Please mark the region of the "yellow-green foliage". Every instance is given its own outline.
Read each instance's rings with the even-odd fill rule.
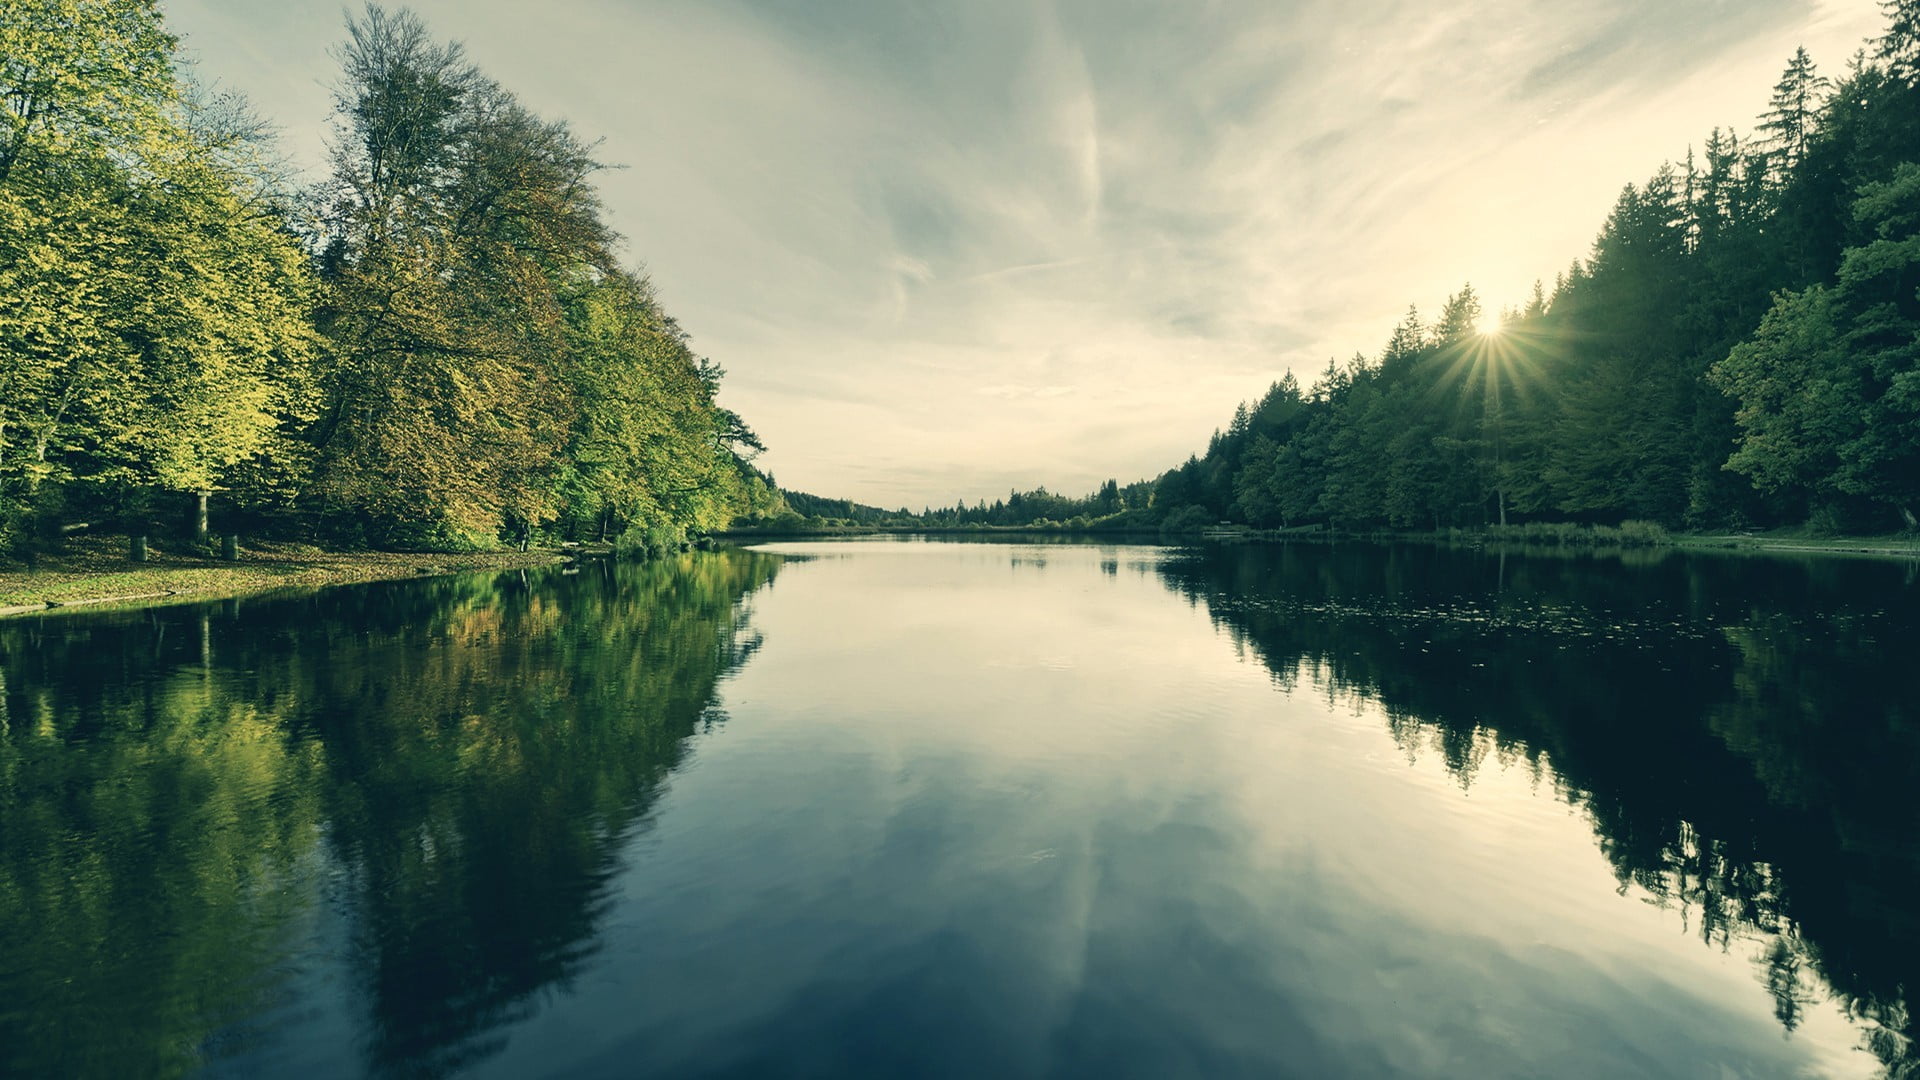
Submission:
[[[269,451],[280,423],[301,411],[313,341],[308,262],[248,171],[247,140],[227,119],[182,95],[168,65],[172,46],[151,3],[97,1],[25,5],[24,17],[0,19],[0,92],[15,119],[0,155],[0,289],[10,300],[0,311],[0,494],[17,507],[48,481],[106,481],[201,492],[225,484],[229,469]]]
[[[324,528],[402,547],[479,548],[554,522],[664,545],[722,525],[766,499],[733,451],[758,442],[714,400],[720,371],[694,355],[643,279],[620,268],[591,177],[600,166],[564,123],[538,118],[410,15],[372,9],[347,24],[330,199],[313,220],[292,221],[255,162],[258,126],[228,102],[201,103],[173,72],[174,45],[152,0],[0,0],[0,329],[0,542],[70,492],[222,491],[243,507],[316,510]]]

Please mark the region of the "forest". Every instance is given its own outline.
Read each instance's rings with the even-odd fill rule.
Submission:
[[[738,417],[715,403],[722,370],[697,355],[646,279],[624,265],[594,186],[594,145],[563,123],[538,116],[410,14],[371,6],[348,20],[338,59],[328,176],[296,179],[276,155],[270,126],[233,95],[211,92],[192,78],[154,0],[5,0],[0,25],[0,379],[0,547],[28,563],[75,531],[169,534],[207,542],[210,531],[293,536],[344,547],[480,549],[548,533],[660,548],[772,505],[778,496],[745,461],[761,444]]]
[[[1699,147],[1622,191],[1592,247],[1516,310],[1488,311],[1469,283],[1430,317],[1410,307],[1378,354],[1329,363],[1308,386],[1289,372],[1258,399],[1241,404],[1203,452],[1151,479],[1074,498],[1037,490],[917,514],[920,527],[1048,527],[1185,531],[1229,522],[1264,529],[1425,532],[1544,522],[1702,531],[1804,527],[1818,534],[1911,531],[1920,512],[1920,0],[1888,0],[1885,32],[1829,79],[1802,48],[1789,60],[1752,135],[1714,129]]]
[[[1832,534],[1913,530],[1920,507],[1920,0],[1885,0],[1886,29],[1832,78],[1796,51],[1750,136],[1721,129],[1621,194],[1592,247],[1517,309],[1491,312],[1468,284],[1430,316],[1410,307],[1377,355],[1330,362],[1308,385],[1290,372],[1237,410],[1201,452],[1155,478],[1070,497],[1035,488],[989,504],[892,511],[783,491],[750,463],[762,444],[717,398],[722,369],[696,353],[645,277],[626,266],[595,188],[594,144],[559,121],[539,117],[411,14],[372,6],[346,19],[325,177],[296,178],[277,156],[269,123],[192,78],[154,0],[8,0],[0,29],[0,424],[0,551],[29,564],[73,533],[284,536],[341,547],[459,550],[564,538],[660,549],[726,527],[1189,529],[1228,523],[1267,529],[1421,532],[1549,522],[1707,531],[1797,526]]]
[[[1431,323],[1410,309],[1378,356],[1329,365],[1308,388],[1289,377],[1238,410],[1205,452],[1157,479],[1154,500],[1171,514],[1203,514],[1271,527],[1319,521],[1338,528],[1428,529],[1554,519],[1613,524],[1629,519],[1694,530],[1807,524],[1827,531],[1872,532],[1914,527],[1920,497],[1920,42],[1913,30],[1920,5],[1906,0],[1873,53],[1858,53],[1836,82],[1821,76],[1803,48],[1790,59],[1753,138],[1715,129],[1699,150],[1622,191],[1591,250],[1518,311],[1485,312],[1470,284],[1448,299]]]

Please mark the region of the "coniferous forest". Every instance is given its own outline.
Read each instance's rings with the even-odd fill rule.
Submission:
[[[777,496],[743,461],[759,442],[715,397],[722,371],[696,354],[645,278],[623,265],[595,190],[593,145],[561,123],[537,116],[411,15],[372,7],[348,19],[339,59],[329,174],[315,183],[292,183],[275,155],[268,124],[231,96],[208,92],[188,77],[155,0],[6,0],[0,24],[0,456],[0,541],[28,558],[74,529],[207,533],[209,509],[220,529],[287,534],[347,546],[466,548],[526,539],[537,529],[661,546],[767,506]]]
[[[928,512],[935,525],[1021,525],[1038,521],[1180,530],[1229,521],[1264,528],[1427,531],[1544,521],[1606,524],[1639,521],[1670,529],[1717,530],[1806,525],[1825,533],[1912,530],[1920,513],[1920,0],[1887,0],[1885,33],[1828,77],[1802,49],[1790,59],[1751,135],[1716,129],[1682,157],[1622,191],[1591,249],[1517,310],[1489,311],[1468,284],[1431,316],[1410,308],[1379,354],[1330,363],[1308,386],[1289,373],[1257,400],[1242,404],[1201,453],[1152,480],[1069,500],[1040,489],[996,502]]]

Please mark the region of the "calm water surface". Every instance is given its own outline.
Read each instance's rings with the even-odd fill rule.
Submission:
[[[1915,563],[1660,556],[1575,557],[1360,546],[1203,548],[885,542],[781,545],[565,573],[477,575],[128,613],[72,614],[0,624],[0,1074],[63,1076],[1026,1076],[1845,1077],[1918,1072],[1907,999],[1920,985],[1920,727]]]

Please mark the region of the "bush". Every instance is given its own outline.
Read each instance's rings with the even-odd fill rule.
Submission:
[[[1663,546],[1670,543],[1670,537],[1666,529],[1658,523],[1639,520],[1626,520],[1618,528],[1618,543],[1623,546]]]
[[[1838,509],[1829,503],[1815,508],[1808,517],[1805,527],[1807,533],[1814,537],[1832,537],[1841,535],[1846,531],[1842,515]]]
[[[399,522],[382,529],[373,530],[368,537],[374,547],[387,550],[445,553],[469,553],[498,550],[501,546],[498,537],[461,528],[442,521],[428,523]]]
[[[1181,508],[1168,515],[1161,523],[1160,530],[1163,534],[1195,533],[1212,524],[1213,519],[1203,507],[1189,505]]]

